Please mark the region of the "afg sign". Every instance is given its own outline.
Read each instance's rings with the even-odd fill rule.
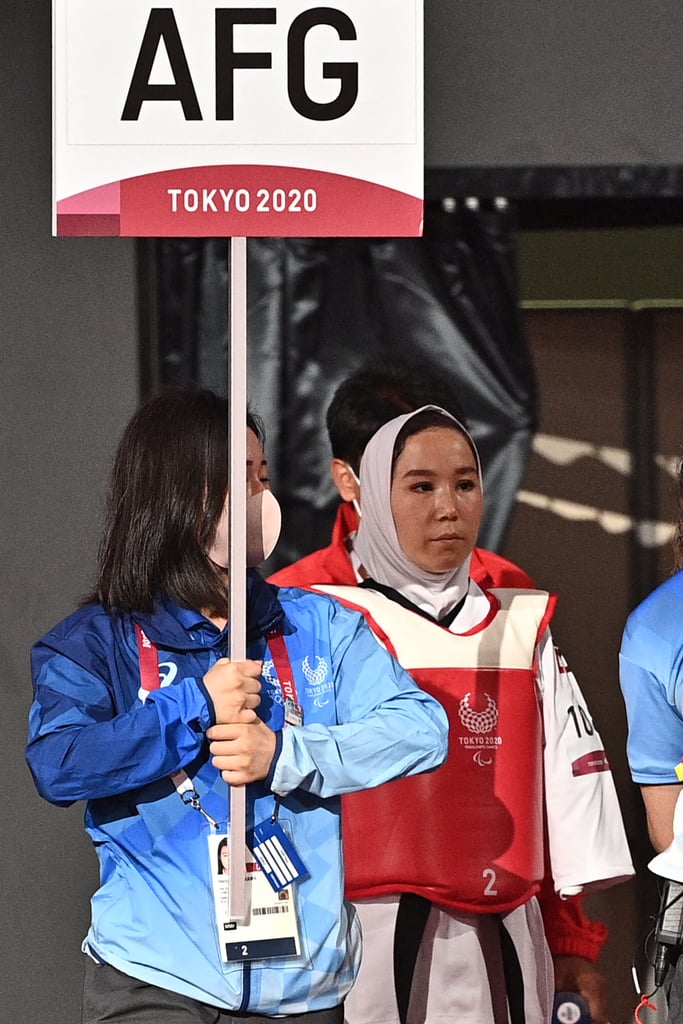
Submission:
[[[422,0],[338,0],[330,6],[317,6],[309,0],[167,0],[162,7],[145,0],[53,0],[54,78],[53,224],[56,235],[186,236],[400,236],[421,234],[423,182]]]

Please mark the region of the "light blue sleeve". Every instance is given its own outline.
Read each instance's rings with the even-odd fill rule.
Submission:
[[[299,788],[325,798],[376,786],[393,779],[434,769],[444,762],[447,753],[448,723],[446,713],[436,700],[416,686],[412,678],[378,642],[361,615],[338,606],[331,624],[336,642],[333,650],[337,725],[314,724],[284,729],[281,753],[273,775],[272,789],[281,796]]]
[[[624,633],[619,660],[620,683],[626,706],[628,725],[627,754],[633,781],[640,784],[670,784],[679,782],[674,769],[683,757],[683,719],[679,704],[683,696],[683,678],[680,658],[674,656],[671,644],[658,632],[650,628],[635,615],[630,618]]]

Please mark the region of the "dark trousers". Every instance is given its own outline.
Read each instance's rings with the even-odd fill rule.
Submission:
[[[277,1017],[270,1017],[224,1010],[132,978],[105,964],[99,966],[87,957],[83,993],[81,1024],[169,1024],[343,1024],[343,1007],[339,1006],[321,1011]]]
[[[668,1009],[667,1024],[683,1024],[683,956],[679,956],[675,964],[669,967],[668,973],[664,985],[664,991],[666,995],[668,1004]]]

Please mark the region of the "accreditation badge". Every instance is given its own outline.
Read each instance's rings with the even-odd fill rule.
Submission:
[[[234,962],[299,956],[300,952],[300,939],[292,884],[275,892],[250,849],[245,846],[245,920],[238,922],[229,919],[230,876],[234,866],[229,863],[228,835],[212,833],[207,836],[218,940],[223,962]]]
[[[257,825],[251,834],[250,843],[253,854],[273,890],[279,891],[294,883],[301,881],[309,875],[291,840],[280,823],[274,817]]]

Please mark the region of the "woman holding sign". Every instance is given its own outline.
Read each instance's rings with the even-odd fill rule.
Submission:
[[[130,420],[115,458],[93,598],[42,638],[33,650],[34,702],[31,709],[28,760],[41,796],[60,806],[86,800],[86,826],[100,859],[101,883],[92,900],[92,923],[82,946],[87,958],[82,1021],[139,1024],[232,1021],[234,1013],[256,1018],[304,1016],[316,1024],[334,1024],[342,1019],[342,1003],[357,973],[361,949],[355,912],[343,900],[339,795],[438,766],[446,755],[446,715],[376,642],[362,617],[330,599],[296,590],[274,590],[252,571],[248,574],[247,661],[228,661],[227,404],[209,391],[189,388],[154,397]],[[267,468],[255,423],[250,420],[247,445],[249,563],[260,563],[278,531],[279,511],[267,485]],[[248,848],[239,870],[246,874],[248,911],[244,922],[227,917],[229,875],[216,872],[219,850],[229,828],[229,791],[224,782],[247,787]]]

